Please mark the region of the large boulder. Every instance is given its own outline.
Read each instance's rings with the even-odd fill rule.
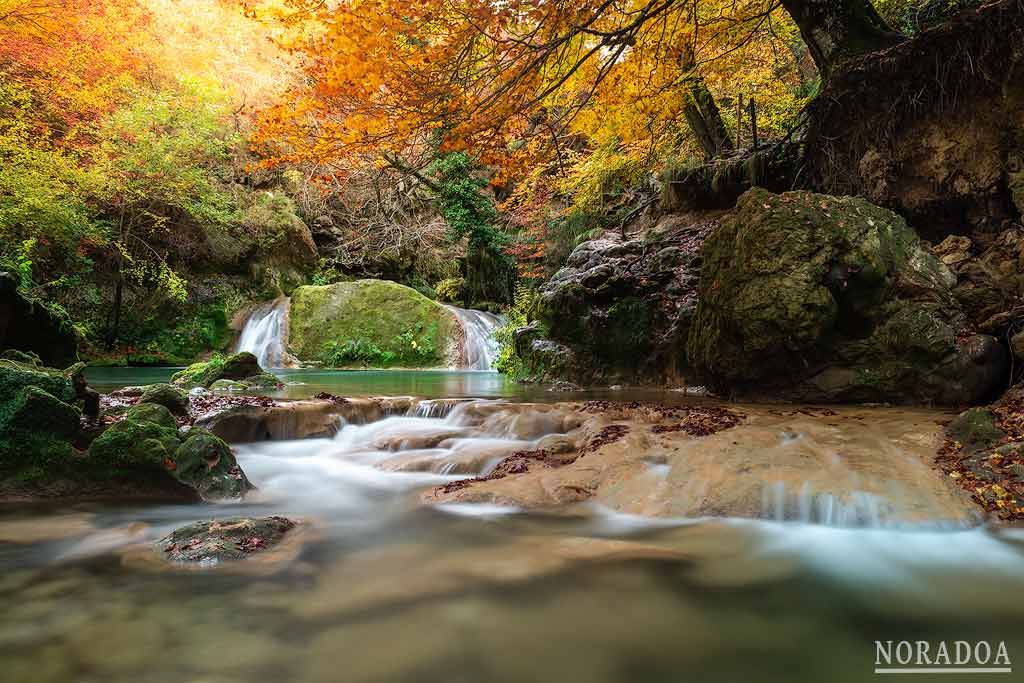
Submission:
[[[106,472],[112,477],[129,473],[147,472],[153,477],[172,477],[196,492],[205,500],[239,499],[252,487],[237,463],[228,445],[218,437],[203,429],[194,428],[183,434],[179,430],[177,420],[165,406],[154,403],[139,403],[127,411],[122,420],[113,425],[95,440],[90,447],[87,460],[88,467]]]
[[[33,352],[46,364],[61,367],[70,365],[77,361],[78,338],[69,318],[38,302],[32,301],[24,297],[18,290],[19,278],[11,273],[0,270],[0,349],[15,349],[24,352]]]
[[[714,222],[689,225],[677,217],[669,216],[642,238],[625,240],[613,235],[582,243],[574,250],[563,267],[543,286],[535,314],[546,339],[525,330],[517,336],[517,353],[539,374],[565,377],[580,382],[675,382],[686,373],[685,343],[696,306],[696,289],[701,263],[700,247]]]
[[[1005,350],[991,337],[971,334],[964,312],[952,293],[957,278],[919,243],[917,236],[898,215],[860,199],[796,192],[777,195],[761,189],[748,190],[703,247],[705,263],[700,282],[698,307],[688,341],[689,360],[714,389],[744,394],[779,395],[801,400],[925,402],[948,404],[978,403],[990,395],[1004,376]]]
[[[435,367],[447,365],[460,346],[462,330],[457,317],[448,309],[411,288],[389,281],[367,279],[324,286],[298,287],[292,294],[289,322],[289,345],[292,352],[302,361],[316,361],[332,366],[374,366]]]
[[[76,404],[75,375],[80,369],[76,366],[65,372],[42,366],[36,358],[7,352],[0,361],[0,469],[9,476],[28,478],[43,474],[55,463],[62,466],[73,453],[71,442],[79,430],[80,410]]]

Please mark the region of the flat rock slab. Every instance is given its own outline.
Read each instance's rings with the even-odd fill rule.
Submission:
[[[201,521],[179,528],[157,542],[156,546],[164,555],[166,559],[175,562],[211,565],[230,560],[239,560],[276,546],[288,532],[296,527],[296,522],[280,516],[273,516],[259,519],[241,518]]]

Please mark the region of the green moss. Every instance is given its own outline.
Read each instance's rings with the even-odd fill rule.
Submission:
[[[954,440],[960,443],[969,451],[976,451],[990,447],[1006,435],[996,426],[995,417],[989,409],[980,407],[967,410],[956,417],[947,427],[947,434]]]
[[[6,398],[15,396],[19,390],[29,386],[35,386],[54,396],[58,399],[67,403],[72,403],[75,399],[75,393],[70,376],[59,370],[32,365],[8,359],[0,360],[0,403]]]
[[[188,388],[198,386],[209,388],[219,380],[230,380],[241,383],[252,389],[265,389],[276,388],[280,382],[271,374],[266,372],[260,367],[256,358],[251,353],[242,352],[228,357],[216,355],[206,362],[196,363],[172,376],[172,384],[178,387]]]
[[[719,388],[771,379],[794,383],[801,381],[800,370],[836,358],[865,371],[855,382],[861,388],[875,384],[888,393],[890,380],[904,381],[917,362],[925,373],[954,350],[953,332],[948,320],[956,306],[948,298],[947,275],[935,258],[920,248],[916,235],[898,215],[860,199],[794,192],[778,195],[754,188],[743,195],[734,210],[705,242],[697,312],[687,345],[690,364],[702,369]],[[902,291],[913,292],[921,301],[903,298]]]
[[[158,404],[138,404],[129,410],[123,419],[109,428],[94,441],[89,450],[90,465],[97,466],[144,465],[163,466],[165,460],[176,451],[179,441],[177,423],[170,411]]]
[[[366,347],[373,346],[382,354],[393,354],[391,362],[417,367],[437,366],[443,364],[447,349],[460,330],[458,321],[451,312],[411,288],[393,282],[378,280],[361,280],[325,286],[300,287],[293,292],[290,314],[289,347],[302,360],[335,360],[334,349],[343,352],[350,341]]]
[[[194,428],[188,432],[187,437],[174,453],[175,467],[174,474],[179,480],[198,490],[204,499],[240,498],[251,486],[242,473],[230,448],[223,440],[208,431]]]
[[[163,406],[176,415],[183,415],[187,413],[189,402],[188,394],[183,390],[168,384],[161,383],[147,386],[139,399],[139,404],[155,404]]]

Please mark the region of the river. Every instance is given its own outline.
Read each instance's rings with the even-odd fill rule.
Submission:
[[[0,668],[6,681],[725,681],[875,681],[875,640],[1004,641],[1012,659],[1024,655],[1024,531],[971,524],[865,525],[863,520],[833,525],[737,518],[640,517],[591,502],[540,514],[492,504],[422,504],[422,490],[459,477],[451,468],[408,464],[417,461],[480,463],[494,449],[518,447],[547,430],[523,419],[474,427],[451,416],[441,417],[392,416],[373,424],[346,424],[335,438],[235,445],[239,462],[260,491],[239,505],[79,505],[0,508]],[[198,519],[283,514],[304,519],[300,533],[280,551],[232,566],[200,569],[168,568],[149,545],[173,528]],[[292,384],[282,393],[293,398],[325,391],[346,395],[413,394],[431,398],[469,395],[509,401],[556,400],[539,388],[522,388],[490,373],[334,373],[282,372]],[[90,371],[91,382],[104,389],[166,378],[166,370]],[[977,680],[977,675],[917,675],[913,680]]]

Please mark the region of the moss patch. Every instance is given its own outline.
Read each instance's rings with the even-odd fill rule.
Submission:
[[[290,315],[289,340],[292,352],[301,360],[326,362],[337,365],[404,365],[412,367],[434,367],[445,364],[448,349],[461,332],[458,321],[450,311],[411,288],[393,282],[380,280],[360,280],[324,286],[307,286],[296,289],[292,295]],[[353,362],[333,363],[336,359],[344,360],[346,347],[351,347]]]

